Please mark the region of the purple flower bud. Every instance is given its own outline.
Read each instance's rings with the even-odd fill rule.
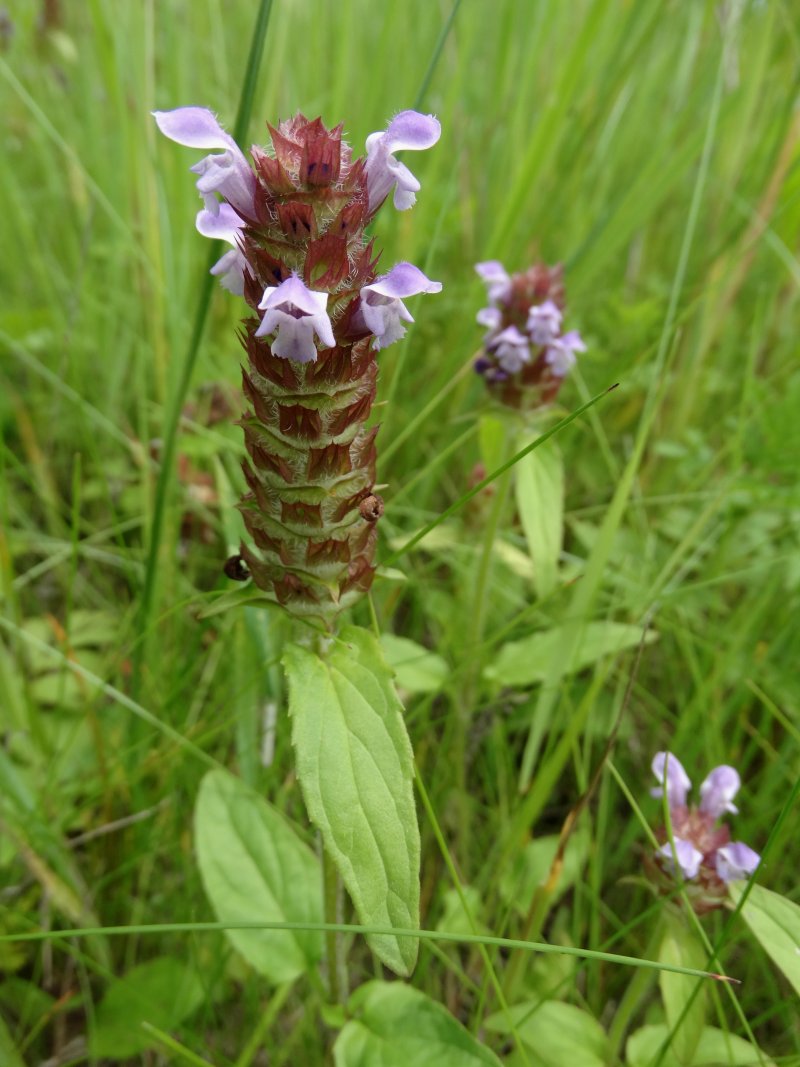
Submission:
[[[185,107],[167,111],[152,111],[161,133],[182,146],[204,149],[217,148],[224,150],[218,155],[208,155],[190,169],[199,176],[196,186],[203,197],[206,209],[212,214],[217,214],[220,206],[214,193],[218,193],[243,215],[250,216],[254,214],[253,204],[257,181],[242,152],[231,136],[222,128],[211,111],[197,107]]]
[[[675,837],[674,842],[674,854],[670,841],[666,842],[657,852],[663,857],[667,868],[674,874],[677,865],[685,880],[692,880],[697,876],[703,857],[703,853],[694,847],[691,842]]]
[[[710,772],[700,787],[700,793],[701,797],[700,810],[710,815],[714,818],[719,818],[724,812],[738,813],[738,808],[731,802],[740,788],[741,782],[739,774],[733,767],[726,765],[721,765]]]
[[[484,356],[480,356],[474,361],[473,368],[476,373],[483,376],[493,365],[491,361]]]
[[[309,290],[295,272],[277,287],[267,287],[257,308],[266,311],[254,336],[262,337],[277,331],[277,336],[271,347],[272,353],[276,356],[304,363],[317,361],[317,351],[313,336],[315,332],[325,348],[333,348],[336,343],[326,309],[328,293]]]
[[[686,799],[688,791],[691,787],[691,782],[679,760],[672,754],[668,752],[659,752],[654,756],[651,766],[653,773],[662,785],[650,790],[651,795],[655,797],[661,797],[663,791],[662,786],[666,784],[667,803],[670,809],[686,806]]]
[[[586,347],[577,331],[571,331],[550,343],[545,354],[545,359],[555,377],[564,377],[576,361],[575,352],[586,352]]]
[[[725,883],[749,877],[756,869],[760,862],[760,856],[747,845],[739,842],[732,842],[719,848],[716,852],[716,869],[719,876]]]
[[[420,184],[408,168],[394,158],[393,153],[400,150],[423,150],[431,147],[440,139],[441,125],[434,116],[421,114],[411,109],[401,112],[392,119],[385,132],[374,132],[366,140],[367,157],[365,167],[370,212],[374,212],[395,186],[393,202],[397,210],[406,210],[413,206]]]
[[[562,313],[553,300],[546,300],[541,304],[530,307],[526,328],[533,342],[538,345],[548,345],[557,338],[562,323]]]
[[[413,319],[401,299],[422,293],[437,293],[441,291],[442,283],[429,280],[420,269],[407,262],[401,262],[386,274],[361,289],[360,311],[366,325],[375,336],[374,348],[381,349],[403,337],[406,331],[400,319],[413,323]]]
[[[244,287],[244,272],[246,261],[239,247],[239,240],[245,223],[228,204],[222,203],[219,207],[218,214],[213,214],[205,209],[201,209],[196,218],[196,228],[202,235],[212,239],[218,239],[226,241],[235,247],[223,255],[211,269],[210,273],[221,276],[221,286],[236,295],[243,295]]]
[[[510,295],[511,287],[511,279],[500,261],[485,261],[475,265],[475,270],[487,285],[489,300],[493,303],[504,300]]]
[[[492,342],[491,349],[503,371],[509,374],[517,373],[526,364],[530,362],[531,355],[528,338],[514,325],[508,327],[496,336]]]

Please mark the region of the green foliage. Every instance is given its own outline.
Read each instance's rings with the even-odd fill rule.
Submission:
[[[568,1063],[581,1064],[581,1067],[603,1067],[608,1058],[608,1043],[602,1027],[590,1014],[574,1005],[555,1000],[516,1004],[507,1013],[499,1012],[486,1019],[487,1030],[508,1035],[513,1029],[518,1033],[530,1054],[528,1061],[538,1067],[560,1067]]]
[[[289,645],[284,655],[298,777],[311,820],[317,826],[351,896],[362,924],[410,929],[419,927],[419,877],[420,845],[413,791],[413,758],[400,703],[378,643],[367,631],[345,626],[340,639],[325,655],[318,655],[296,645]],[[380,959],[398,974],[408,975],[417,959],[417,942],[411,938],[376,932],[368,940]]]
[[[549,443],[523,457],[514,471],[517,506],[534,569],[534,585],[538,596],[545,599],[554,589],[557,582],[559,557],[561,552],[563,533],[564,485],[563,459],[557,445]]]
[[[224,771],[209,771],[200,785],[194,816],[195,846],[204,888],[218,920],[225,922],[322,922],[322,878],[319,861],[277,810],[241,781]],[[230,930],[225,935],[245,959],[272,984],[290,982],[314,966],[322,956],[321,935],[312,931]]]
[[[391,633],[384,633],[379,640],[387,663],[394,672],[397,684],[402,689],[412,694],[435,692],[442,688],[449,674],[448,665],[442,657],[428,650],[411,640]]]
[[[659,983],[668,1024],[671,1029],[670,1042],[680,1063],[691,1063],[704,1030],[706,1011],[706,991],[702,983],[687,976],[664,971],[659,976]],[[706,964],[707,955],[697,937],[684,922],[667,912],[664,919],[664,930],[658,957],[661,962],[702,969]]]
[[[375,981],[365,984],[353,995],[348,1006],[353,1017],[345,1025],[334,1046],[335,1067],[425,1067],[433,1062],[439,1067],[498,1067],[500,1061],[491,1050],[481,1044],[442,1006],[418,991],[398,983],[389,984]]]
[[[792,985],[796,993],[800,995],[800,917],[800,907],[785,897],[756,884],[752,888],[741,910],[741,914],[753,934],[766,952]],[[743,883],[732,883],[730,890],[732,899],[738,903],[744,887]]]
[[[626,1067],[649,1067],[657,1061],[664,1067],[685,1067],[688,1062],[694,1067],[750,1067],[757,1063],[769,1067],[774,1067],[774,1061],[764,1056],[760,1050],[749,1042],[731,1033],[712,1027],[706,1027],[702,1030],[692,1058],[688,1061],[678,1057],[673,1047],[661,1053],[670,1036],[670,1028],[662,1024],[644,1026],[632,1034],[626,1045]]]
[[[154,1040],[144,1027],[146,1023],[164,1030],[173,1029],[196,1011],[204,999],[204,990],[199,977],[192,969],[175,959],[163,957],[138,965],[122,978],[112,983],[98,1007],[90,1037],[89,1047],[92,1057],[124,1060],[154,1045]]]

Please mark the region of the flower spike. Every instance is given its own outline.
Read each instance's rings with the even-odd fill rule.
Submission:
[[[401,263],[378,278],[376,254],[364,228],[394,185],[396,205],[409,207],[419,183],[391,155],[396,150],[428,147],[439,138],[439,124],[433,118],[402,111],[383,134],[372,135],[368,160],[354,160],[339,125],[329,130],[321,120],[298,115],[269,128],[272,148],[252,148],[254,170],[211,112],[199,107],[153,113],[163,134],[190,148],[220,149],[193,167],[206,204],[195,222],[201,235],[226,241],[231,247],[212,268],[225,287],[243,296],[251,311],[239,335],[247,355],[241,381],[248,407],[241,420],[247,457],[242,466],[248,490],[238,505],[247,533],[230,578],[252,580],[266,601],[332,629],[337,616],[369,590],[374,576],[378,524],[384,504],[375,492],[377,428],[367,426],[375,396],[378,370],[376,352],[404,334],[403,322],[413,321],[403,301],[411,295],[438,292],[443,287],[410,263]]]

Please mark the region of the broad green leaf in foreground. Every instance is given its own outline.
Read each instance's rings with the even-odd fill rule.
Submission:
[[[706,1011],[706,991],[703,987],[704,980],[663,970],[659,975],[659,984],[668,1023],[672,1031],[672,1046],[681,1063],[691,1062],[704,1028]],[[664,932],[659,951],[659,962],[701,969],[706,966],[707,955],[695,934],[677,917],[666,912],[664,922]],[[685,1006],[692,996],[691,1005],[684,1014]],[[702,987],[697,989],[698,982]]]
[[[91,1057],[111,1059],[128,1059],[157,1043],[141,1024],[148,1023],[162,1030],[173,1029],[196,1010],[204,1000],[204,990],[198,976],[184,964],[175,959],[165,957],[149,961],[134,968],[123,978],[113,983],[98,1007],[89,1043]]]
[[[273,807],[243,782],[223,770],[212,770],[202,780],[195,811],[195,835],[197,856],[205,891],[218,919],[223,922],[284,921],[318,923],[322,921],[322,876],[318,859]],[[225,931],[230,942],[255,969],[275,985],[291,981],[315,965],[322,955],[322,934],[312,931],[265,931],[252,929]]]
[[[547,1067],[563,1067],[569,1063],[585,1067],[602,1067],[607,1061],[608,1052],[606,1035],[602,1027],[590,1014],[571,1004],[553,1000],[513,1005],[508,1012],[498,1012],[486,1019],[486,1029],[506,1035],[512,1033],[512,1026],[522,1041],[536,1056],[535,1063]]]
[[[434,692],[440,689],[449,675],[449,669],[445,660],[437,654],[409,639],[385,632],[380,639],[381,646],[388,665],[394,670],[398,685],[410,693],[421,693]]]
[[[555,588],[558,578],[558,563],[562,544],[563,528],[564,476],[561,452],[552,441],[524,456],[515,466],[514,471],[517,506],[534,568],[534,585],[539,598],[544,598]],[[521,448],[528,442],[520,442]]]
[[[377,641],[364,630],[347,626],[335,646],[323,657],[295,645],[288,646],[283,659],[289,682],[289,705],[298,776],[311,820],[320,829],[326,847],[350,894],[362,924],[411,928],[419,927],[419,880],[420,842],[413,792],[413,757],[398,697]],[[378,933],[369,937],[370,945],[384,963],[400,975],[409,975],[417,959],[417,940]]]
[[[780,895],[755,884],[741,910],[741,914],[753,934],[773,961],[800,995],[800,906]],[[731,883],[730,894],[735,903],[739,902],[745,883]]]
[[[521,640],[504,645],[485,671],[485,676],[504,685],[522,686],[545,681],[562,638],[562,626],[547,631],[535,633]],[[639,644],[643,634],[642,627],[608,621],[599,621],[586,624],[571,662],[563,664],[562,675],[575,673],[593,664],[605,656],[616,654]],[[657,633],[649,630],[644,637],[647,643],[656,639]]]
[[[444,1007],[417,990],[400,983],[386,983],[375,981],[362,986],[351,998],[349,1008],[355,1017],[346,1023],[334,1046],[335,1067],[439,1067],[500,1067],[500,1061],[492,1051],[478,1042]]]
[[[774,1067],[773,1061],[765,1057],[749,1042],[737,1036],[713,1027],[705,1027],[702,1032],[690,1063],[694,1067],[753,1067],[757,1064],[767,1067]],[[646,1025],[631,1035],[626,1046],[626,1067],[649,1067],[659,1058],[660,1052],[671,1030],[667,1024]],[[674,1050],[670,1047],[659,1061],[661,1067],[686,1067],[686,1062],[678,1059]]]

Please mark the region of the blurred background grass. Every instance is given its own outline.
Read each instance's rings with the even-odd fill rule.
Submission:
[[[565,411],[617,381],[621,387],[558,438],[566,463],[565,575],[584,577],[536,604],[527,579],[498,557],[485,598],[482,647],[466,650],[464,621],[473,610],[485,513],[479,504],[399,561],[408,581],[376,584],[373,606],[381,626],[434,648],[453,673],[437,693],[407,702],[418,762],[464,878],[478,888],[481,921],[495,933],[520,930],[499,888],[503,871],[485,856],[506,856],[528,835],[556,831],[590,777],[622,701],[631,662],[609,662],[548,689],[469,688],[463,679],[492,661],[501,642],[575,617],[652,623],[660,639],[645,649],[618,739],[614,765],[635,796],[645,796],[651,752],[669,744],[698,782],[715,762],[735,763],[745,780],[736,836],[761,849],[798,775],[798,489],[800,374],[797,367],[800,19],[791,2],[463,1],[446,35],[450,3],[277,0],[272,12],[248,142],[267,141],[265,124],[300,111],[344,126],[355,151],[398,110],[412,106],[438,114],[444,131],[437,149],[408,161],[424,186],[413,212],[384,211],[374,225],[385,267],[407,258],[444,283],[443,295],[418,302],[409,338],[381,354],[380,480],[388,482],[383,554],[466,492],[480,455],[476,420],[488,408],[481,381],[464,369],[481,339],[473,318],[484,296],[471,264],[491,257],[518,271],[537,258],[565,264],[569,325],[579,327],[590,348],[559,397]],[[5,640],[0,656],[3,924],[13,931],[41,924],[175,921],[209,917],[193,865],[189,819],[203,754],[234,769],[303,822],[282,711],[278,711],[275,761],[263,767],[264,708],[283,699],[276,661],[286,624],[277,616],[233,613],[197,620],[210,591],[227,588],[219,567],[238,540],[239,459],[237,301],[217,291],[182,418],[150,613],[141,615],[159,450],[190,336],[208,249],[192,225],[199,204],[187,169],[197,154],[160,140],[148,112],[189,104],[211,107],[232,128],[255,15],[253,4],[28,0],[4,12],[0,66],[5,134],[0,221],[1,570]],[[646,845],[640,822],[608,775],[588,815],[584,874],[548,920],[547,936],[598,948],[619,931],[618,951],[645,954],[649,893],[623,880],[639,874]],[[156,951],[152,941],[134,938],[48,950],[3,948],[5,1000],[20,1046],[47,1054],[70,1037],[109,977]],[[267,995],[252,979],[239,989],[222,940],[183,938],[178,949],[207,975],[207,999],[185,1043],[228,1063]],[[797,1054],[800,1037],[772,968],[734,942],[724,962],[747,981],[740,997],[763,1046],[773,1054]],[[454,959],[424,953],[416,982],[477,1025],[482,1013]],[[596,966],[567,987],[600,1018],[630,976]],[[320,1044],[312,1014],[275,1023],[290,1061],[318,1062]],[[788,819],[760,880],[795,897],[796,844]],[[68,1012],[20,1017],[12,980],[80,999]],[[426,826],[424,925],[440,920],[449,885]],[[526,733],[537,713],[546,727],[531,791],[521,800],[516,788]],[[468,762],[462,771],[440,757],[460,729]],[[80,835],[140,812],[142,820],[74,846]],[[520,529],[510,526],[504,543],[524,550]],[[102,683],[63,668],[68,658]]]

